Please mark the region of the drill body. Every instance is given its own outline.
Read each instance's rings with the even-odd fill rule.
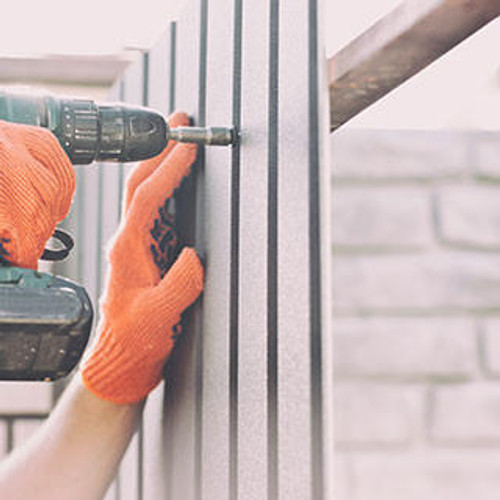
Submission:
[[[0,120],[23,124],[45,127],[55,135],[68,155],[73,164],[88,164],[94,161],[121,162],[140,161],[157,155],[165,148],[168,138],[168,127],[164,118],[158,113],[149,109],[118,104],[109,104],[99,105],[90,100],[60,98],[50,95],[40,95],[0,91]]]

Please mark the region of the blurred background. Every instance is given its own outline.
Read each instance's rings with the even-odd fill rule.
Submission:
[[[335,421],[337,500],[494,499],[500,488],[500,56],[500,21],[495,21],[331,135],[333,300],[332,305],[335,371]],[[148,0],[139,3],[89,0],[71,8],[66,1],[50,0],[36,3],[20,0],[9,6],[8,20],[0,33],[0,84],[24,83],[64,93],[104,99],[114,81],[141,52],[156,41],[183,3]],[[4,453],[27,438],[46,416],[59,392],[48,386],[0,383],[0,448]],[[352,0],[348,2],[326,1],[325,50],[329,57],[398,4],[398,0]]]

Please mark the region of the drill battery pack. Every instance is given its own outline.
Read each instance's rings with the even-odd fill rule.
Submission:
[[[22,268],[0,266],[0,380],[54,380],[69,374],[80,359],[87,344],[92,326],[93,312],[91,302],[84,288],[67,279],[49,274]]]

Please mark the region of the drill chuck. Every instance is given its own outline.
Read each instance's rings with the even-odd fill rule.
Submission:
[[[138,161],[155,156],[161,152],[166,145],[167,127],[166,122],[160,114],[144,108],[124,106],[116,104],[98,105],[91,101],[61,101],[61,135],[56,134],[66,152],[74,164],[87,164],[93,161],[114,162],[129,162]]]

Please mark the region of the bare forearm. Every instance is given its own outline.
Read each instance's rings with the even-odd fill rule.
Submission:
[[[88,390],[77,376],[65,393],[57,407],[34,439],[21,449],[13,453],[0,467],[0,489],[3,500],[10,500],[22,498],[36,498],[40,500],[54,500],[65,499],[86,500],[101,499],[114,475],[122,457],[138,424],[143,404],[118,405],[99,399]]]

